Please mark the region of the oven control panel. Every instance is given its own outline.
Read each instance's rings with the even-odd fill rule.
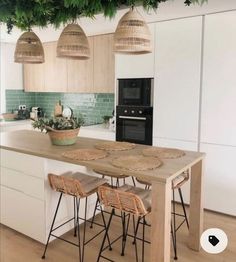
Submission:
[[[133,106],[117,106],[116,109],[116,115],[131,116],[141,116],[152,115],[153,113],[153,107],[149,107]]]

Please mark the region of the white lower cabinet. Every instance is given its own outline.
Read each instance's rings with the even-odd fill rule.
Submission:
[[[0,183],[1,185],[6,187],[11,188],[17,191],[22,192],[27,195],[41,200],[43,201],[44,199],[44,180],[45,179],[32,176],[26,175],[23,173],[18,171],[3,167],[1,167],[1,179]]]
[[[207,144],[202,143],[200,150],[206,153],[205,175],[204,178],[204,207],[208,209],[236,216],[236,201],[235,203],[236,195],[236,184],[235,165],[236,147]]]
[[[53,217],[59,197],[59,193],[52,190],[49,184],[48,177],[48,173],[53,173],[59,175],[68,171],[88,173],[94,175],[93,171],[84,167],[67,163],[20,153],[13,151],[1,149],[0,196],[0,223],[1,223],[42,243],[46,243]],[[73,198],[70,196],[63,196],[55,225],[57,226],[73,218]],[[95,193],[88,201],[88,217],[92,216],[96,199]],[[54,232],[59,236],[70,230],[74,225],[73,221]],[[82,218],[84,214],[84,200],[81,200],[81,214]]]
[[[1,218],[1,223],[34,239],[43,243],[45,242],[45,226],[44,205],[45,205],[44,201],[31,197],[27,195],[22,192],[12,188],[6,187],[1,185],[1,210],[0,214]]]

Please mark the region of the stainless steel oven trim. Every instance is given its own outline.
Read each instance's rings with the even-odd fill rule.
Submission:
[[[138,117],[124,116],[119,116],[120,119],[124,119],[137,120],[142,120],[146,121],[146,117]]]

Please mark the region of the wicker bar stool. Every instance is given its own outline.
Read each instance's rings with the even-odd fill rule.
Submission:
[[[93,172],[102,176],[102,178],[106,178],[105,177],[109,180],[110,177],[110,183],[111,187],[116,188],[120,187],[120,180],[123,180],[123,186],[125,183],[127,178],[129,178],[130,176],[122,174],[119,174],[108,171],[100,170],[96,169],[96,171],[94,168]],[[93,215],[90,227],[91,228],[93,227],[93,223],[96,215],[96,211],[100,211],[100,207],[101,208],[99,203],[99,199],[97,199],[97,202],[96,202]],[[133,185],[136,186],[134,177],[131,177],[132,179]]]
[[[173,204],[172,206],[173,224],[172,228],[173,232],[173,244],[175,257],[173,258],[176,260],[178,259],[177,254],[177,234],[176,234],[180,227],[186,222],[187,227],[189,230],[189,223],[186,210],[182,192],[181,187],[184,184],[189,180],[189,171],[186,171],[184,172],[173,180],[172,183],[172,196]],[[177,213],[176,212],[175,189],[176,190],[178,190],[179,195],[183,212],[183,214]],[[151,187],[151,183],[148,181],[143,180],[145,179],[136,178],[137,182],[139,182],[141,184],[145,185],[145,189],[150,189]],[[183,221],[177,226],[176,223],[176,216],[184,217]]]
[[[112,209],[100,250],[98,255],[97,262],[99,262],[100,258],[103,258],[109,261],[113,261],[102,254],[109,246],[113,244],[117,241],[122,238],[122,242],[121,255],[124,256],[127,236],[134,238],[133,244],[135,245],[136,262],[138,262],[138,253],[136,239],[142,240],[142,262],[144,261],[144,245],[146,241],[145,238],[145,227],[147,224],[145,219],[146,215],[150,213],[151,209],[151,191],[136,187],[128,185],[124,185],[119,188],[114,188],[107,186],[100,186],[98,190],[100,200],[102,204],[106,207],[111,207]],[[105,247],[105,243],[108,236],[109,229],[111,225],[112,219],[115,213],[115,209],[121,211],[122,213],[121,219],[122,223],[122,235],[118,237]],[[133,215],[133,223],[135,220],[135,215],[137,218],[137,225],[134,224],[134,235],[128,234],[129,225],[130,219],[130,215]],[[138,226],[141,222],[143,226],[142,239],[137,237]]]
[[[86,237],[87,210],[88,198],[91,195],[98,192],[98,187],[107,183],[106,179],[91,176],[77,172],[76,173],[68,172],[61,175],[49,174],[48,175],[49,182],[52,189],[60,193],[59,199],[56,208],[47,241],[42,258],[45,259],[45,257],[51,235],[52,236],[75,246],[79,247],[79,258],[81,262],[84,262],[84,257],[85,245],[105,230],[106,226],[103,212],[101,211],[102,216],[103,224],[95,223],[95,224],[104,228],[98,233],[90,239],[86,241],[85,237]],[[73,197],[74,209],[74,216],[70,219],[62,224],[56,227],[54,227],[55,222],[60,205],[61,201],[63,195],[68,195]],[[57,236],[53,234],[54,231],[66,224],[72,221],[74,219],[74,236],[76,237],[78,231],[78,245],[72,242]],[[80,205],[80,200],[85,198],[85,205],[84,218],[79,217]],[[80,220],[84,221],[83,239],[81,241],[80,234]]]

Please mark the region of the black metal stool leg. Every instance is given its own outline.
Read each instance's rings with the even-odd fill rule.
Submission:
[[[183,210],[185,218],[186,223],[189,230],[189,223],[187,215],[185,206],[184,202],[181,188],[178,188],[179,195],[180,197],[181,203]]]
[[[76,196],[77,211],[77,223],[78,233],[78,237],[79,253],[79,261],[81,262],[82,260],[81,245],[80,230],[80,223],[79,218],[80,202],[80,197],[78,201],[77,197]]]
[[[172,189],[173,197],[173,229],[172,231],[174,232],[172,232],[174,240],[173,242],[174,244],[174,259],[177,260],[177,243],[176,228],[176,212],[175,203],[176,205],[175,200],[175,193],[174,189]]]
[[[86,196],[85,201],[85,206],[84,219],[84,223],[83,238],[82,251],[82,255],[81,262],[85,261],[84,260],[85,242],[86,232],[87,216],[87,201],[88,203],[87,199],[88,200]]]
[[[74,204],[74,237],[78,236],[77,235],[77,216],[78,218],[77,211],[77,204],[76,197],[73,198]]]
[[[93,223],[95,218],[96,212],[98,205],[99,201],[98,196],[97,198],[94,210],[91,222],[90,227],[91,228],[93,228]]]
[[[108,225],[106,227],[105,233],[102,243],[99,253],[97,260],[97,262],[99,262],[104,246],[106,239],[108,235],[108,233],[112,219],[112,218],[114,214],[115,209],[113,208],[111,212],[110,219],[109,217]]]
[[[100,205],[102,218],[105,229],[106,227],[106,223],[104,215],[102,208],[102,205],[101,207],[100,201],[97,202],[99,203]],[[111,241],[110,243],[109,233],[107,236],[109,247],[110,252],[112,250]],[[98,199],[99,200],[99,195],[98,197],[97,195]],[[98,195],[98,193],[96,194]]]
[[[116,186],[118,189],[119,185],[119,178],[117,178],[116,182]]]
[[[125,249],[126,245],[127,235],[129,227],[130,218],[130,214],[128,214],[128,220],[126,225],[126,215],[124,211],[123,215],[123,219],[122,223],[123,229],[122,247],[121,256],[124,256]]]
[[[174,252],[174,259],[177,260],[177,251],[176,240],[174,232],[174,228],[171,221],[171,230],[172,240]]]
[[[136,228],[134,232],[134,239],[133,244],[137,243],[136,242],[136,238],[139,226],[141,218],[142,217],[138,217]]]
[[[143,218],[143,228],[142,243],[142,262],[144,262],[144,256],[145,242],[145,229],[146,221],[144,216]]]
[[[42,258],[43,259],[45,259],[45,257],[47,249],[51,234],[53,230],[53,228],[56,218],[57,214],[61,201],[61,200],[63,193],[60,193],[60,194],[58,202],[55,213],[54,214],[53,220],[51,226],[47,241],[44,251]]]
[[[134,240],[132,244],[135,245],[135,254],[136,262],[138,262],[138,252],[137,248],[136,235],[136,228],[135,221],[135,217],[133,214],[133,226],[134,236]]]
[[[136,183],[134,177],[132,175],[131,179],[132,177],[133,184],[136,188]]]

